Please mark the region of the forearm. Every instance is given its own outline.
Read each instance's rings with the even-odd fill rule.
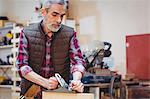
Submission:
[[[78,71],[77,71],[73,73],[73,80],[72,80],[70,85],[72,88],[72,90],[74,90],[78,92],[83,92],[84,91],[84,87],[82,81],[81,83],[82,73]]]
[[[76,36],[76,32],[74,32],[74,34],[72,38],[71,37],[70,46],[69,55],[70,59],[71,69],[70,70],[72,74],[73,72],[73,77],[74,75],[73,79],[77,79],[78,80],[79,78],[79,81],[85,72],[85,66],[84,68],[85,64],[85,59],[84,61],[83,56],[79,46],[78,41]]]
[[[47,88],[48,79],[44,78],[33,71],[29,72],[28,74],[24,75],[24,79],[25,78],[30,81],[44,87]]]
[[[82,76],[82,73],[78,71],[75,71],[73,74],[73,80],[81,80]]]

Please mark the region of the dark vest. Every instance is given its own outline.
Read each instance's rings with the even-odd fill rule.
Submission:
[[[59,73],[67,82],[69,81],[70,71],[70,60],[69,55],[70,41],[73,35],[74,30],[71,28],[64,25],[62,25],[61,29],[56,33],[54,33],[54,35],[52,39],[51,48],[52,65],[53,65],[55,74],[56,73]],[[45,53],[46,37],[45,33],[43,33],[42,29],[40,25],[41,24],[33,24],[33,25],[26,27],[23,31],[28,41],[29,47],[29,59],[28,61],[29,65],[33,70],[35,72],[39,74],[40,68],[41,67],[45,57]],[[21,93],[22,95],[30,88],[33,83],[23,78],[22,77],[21,84]]]

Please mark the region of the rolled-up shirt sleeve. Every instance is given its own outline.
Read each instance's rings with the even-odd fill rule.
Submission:
[[[23,32],[23,30],[20,34],[20,38],[18,50],[17,61],[16,62],[16,66],[18,70],[20,76],[22,77],[29,73],[29,72],[34,71],[32,69],[28,64],[28,56],[29,58],[28,51],[28,44],[27,39]]]
[[[85,60],[83,58],[82,52],[81,52],[78,41],[76,36],[76,32],[74,32],[74,34],[72,38],[71,37],[70,45],[70,49],[69,53],[71,64],[71,70],[70,68],[71,72],[72,73],[78,71],[82,73],[83,75],[85,71]]]

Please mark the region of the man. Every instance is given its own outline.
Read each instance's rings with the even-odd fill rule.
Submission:
[[[72,90],[74,90],[78,92],[83,92],[83,85],[81,81],[81,78],[85,70],[84,65],[84,61],[79,47],[77,37],[76,39],[76,34],[72,28],[66,26],[61,24],[63,18],[65,14],[66,8],[66,4],[65,0],[45,0],[45,1],[41,10],[42,16],[43,16],[43,20],[39,23],[38,24],[34,24],[25,28],[24,29],[20,35],[19,54],[18,52],[17,63],[17,67],[20,75],[22,79],[21,82],[21,95],[25,95],[25,94],[33,84],[35,84],[41,86],[41,89],[45,89],[52,90],[57,88],[58,86],[58,82],[53,74],[58,73],[68,82],[69,82],[69,77],[71,72],[72,73],[73,79],[70,84],[72,88]]]

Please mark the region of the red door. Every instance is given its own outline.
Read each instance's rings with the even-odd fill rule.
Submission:
[[[126,54],[127,70],[127,74],[135,74],[135,77],[142,80],[150,80],[150,34],[142,34],[140,35],[136,35],[126,36]]]

